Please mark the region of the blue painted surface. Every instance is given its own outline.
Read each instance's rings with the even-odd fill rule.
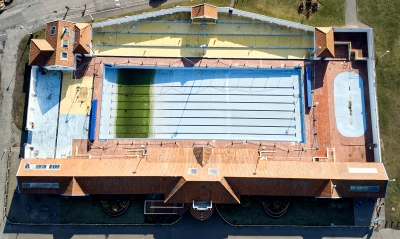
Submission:
[[[32,136],[33,132],[29,130],[28,129],[27,143],[28,144],[32,144]]]
[[[33,104],[34,124],[35,126],[32,135],[32,145],[35,151],[37,150],[38,154],[30,153],[31,157],[38,158],[54,158],[55,153],[58,113],[60,96],[61,82],[61,72],[57,71],[48,71],[46,70],[44,75],[39,70],[36,75],[36,81],[30,83],[34,84],[35,96],[33,99]]]
[[[59,114],[58,132],[56,154],[56,158],[61,158],[67,156],[72,156],[72,150],[74,150],[71,145],[73,139],[87,139],[89,134],[89,114]]]
[[[90,121],[89,135],[89,139],[90,141],[94,141],[95,137],[95,131],[97,116],[97,108],[98,100],[96,99],[95,98],[92,102],[91,116]]]
[[[308,108],[311,108],[312,106],[312,99],[311,90],[312,92],[311,83],[311,71],[310,67],[306,67],[306,90],[307,100],[307,104]]]

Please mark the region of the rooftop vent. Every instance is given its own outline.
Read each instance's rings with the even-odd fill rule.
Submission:
[[[197,168],[189,168],[188,170],[188,174],[192,174],[196,175],[197,173]]]
[[[218,169],[214,168],[208,168],[208,174],[213,175],[217,175],[218,173]]]

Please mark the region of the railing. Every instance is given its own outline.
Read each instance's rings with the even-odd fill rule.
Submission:
[[[178,6],[173,8],[158,10],[160,11],[149,12],[131,16],[126,16],[122,18],[112,19],[103,22],[93,23],[92,26],[94,28],[102,27],[130,22],[139,21],[144,19],[156,17],[179,12],[191,12],[191,6]],[[219,13],[228,13],[234,15],[246,17],[263,21],[274,24],[300,29],[307,31],[313,32],[315,27],[305,25],[298,23],[266,16],[263,15],[226,7],[219,7],[218,10]]]

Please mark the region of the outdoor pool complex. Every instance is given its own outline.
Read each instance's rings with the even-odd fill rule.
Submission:
[[[270,69],[192,68],[175,67],[171,68],[152,67],[129,68],[109,67],[105,66],[103,80],[101,113],[99,137],[100,140],[123,138],[180,139],[207,140],[258,140],[281,141],[304,142],[304,117],[303,94],[301,78],[301,68]]]

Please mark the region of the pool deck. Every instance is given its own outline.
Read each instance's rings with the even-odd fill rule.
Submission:
[[[97,140],[89,147],[86,139],[82,140],[77,139],[73,140],[73,147],[72,158],[90,154],[92,158],[103,157],[125,158],[128,154],[126,149],[138,148],[142,146],[156,148],[187,147],[210,145],[214,147],[229,148],[247,148],[262,149],[267,151],[264,156],[271,160],[298,161],[310,161],[315,160],[331,162],[374,162],[373,152],[371,123],[367,82],[368,78],[366,62],[361,61],[355,62],[327,61],[303,61],[232,59],[227,60],[186,58],[130,58],[98,57],[92,59],[85,74],[88,77],[94,75],[94,85],[93,98],[101,100],[102,94],[103,64],[108,63],[118,66],[148,66],[171,67],[236,67],[289,68],[307,65],[315,69],[315,84],[313,88],[313,108],[305,110],[306,144],[299,144],[294,142],[242,141],[219,140],[215,141],[199,140],[157,140],[153,139],[133,140],[110,140],[106,142]],[[334,108],[333,81],[340,72],[353,72],[358,74],[363,78],[367,126],[365,134],[360,137],[345,137],[340,134],[336,127]],[[96,118],[100,119],[101,105],[99,104]],[[96,139],[98,139],[99,120],[97,120],[96,131]]]

